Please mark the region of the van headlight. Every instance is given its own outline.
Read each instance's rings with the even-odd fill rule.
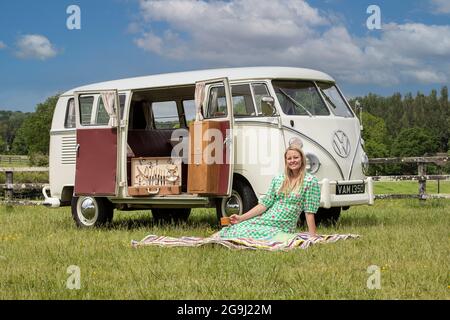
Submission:
[[[369,160],[367,154],[364,152],[363,151],[361,158],[362,169],[364,174],[364,175],[368,175],[369,171]]]
[[[318,158],[315,154],[309,153],[307,153],[305,154],[306,158],[306,170],[310,173],[314,174],[315,173],[319,170],[321,164]]]

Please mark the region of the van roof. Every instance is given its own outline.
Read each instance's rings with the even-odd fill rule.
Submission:
[[[182,72],[160,74],[122,79],[91,84],[72,89],[62,95],[72,95],[76,91],[106,90],[111,89],[116,89],[120,91],[170,86],[188,85],[193,84],[198,81],[226,77],[231,81],[253,79],[300,79],[329,81],[334,82],[333,78],[322,72],[310,69],[289,67],[244,67],[240,68],[234,68],[212,69]]]

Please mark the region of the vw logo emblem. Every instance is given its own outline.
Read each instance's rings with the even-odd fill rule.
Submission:
[[[351,147],[350,146],[350,142],[348,137],[343,131],[339,130],[334,133],[333,140],[332,142],[334,151],[335,151],[340,157],[345,158],[349,156]]]

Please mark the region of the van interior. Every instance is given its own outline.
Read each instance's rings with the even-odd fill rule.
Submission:
[[[130,108],[128,132],[128,136],[127,140],[128,144],[127,165],[128,186],[131,186],[131,158],[138,157],[170,157],[173,147],[181,141],[182,137],[187,137],[188,124],[195,118],[195,105],[194,100],[195,86],[182,86],[184,87],[166,88],[139,91],[133,92]],[[187,174],[188,166],[186,161],[183,161],[182,166],[181,192],[187,192]],[[181,128],[185,128],[185,133],[175,139],[171,140],[173,132]],[[183,158],[187,158],[188,155],[182,154]]]

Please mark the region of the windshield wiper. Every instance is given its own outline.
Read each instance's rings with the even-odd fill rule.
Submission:
[[[337,109],[337,107],[332,101],[328,95],[327,95],[323,89],[318,86],[319,89],[322,94],[325,98],[328,103],[335,109]]]
[[[305,107],[294,99],[283,90],[280,88],[278,88],[281,93],[285,96],[293,103],[298,107],[302,108],[303,110],[307,112],[307,114],[311,117],[313,116]]]

